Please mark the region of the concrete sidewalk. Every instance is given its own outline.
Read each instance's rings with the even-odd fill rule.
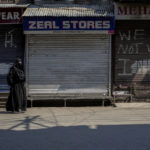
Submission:
[[[115,108],[111,107],[62,107],[31,108],[25,113],[17,114],[6,113],[4,109],[0,109],[0,150],[65,150],[150,150],[150,107],[144,107],[132,107],[128,108],[118,107]]]

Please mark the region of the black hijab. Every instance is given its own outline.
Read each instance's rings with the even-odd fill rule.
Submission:
[[[21,58],[17,58],[15,61],[13,66],[17,68],[18,69],[23,70],[23,67]],[[20,61],[21,63],[22,64],[19,63]]]

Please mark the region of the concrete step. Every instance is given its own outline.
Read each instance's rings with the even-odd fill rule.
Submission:
[[[6,92],[0,92],[0,102],[2,100],[6,100],[8,98],[8,94],[10,93]]]
[[[9,97],[0,97],[0,101],[6,101],[8,98]]]
[[[7,102],[5,101],[0,101],[0,104],[5,104]]]
[[[5,92],[0,92],[0,96],[7,96],[9,93],[10,92],[4,93]]]
[[[6,101],[8,99],[8,95],[4,95],[6,96],[2,95],[4,96],[0,95],[0,101]]]
[[[7,100],[8,97],[6,96],[0,96],[0,108],[5,108]]]
[[[0,108],[5,108],[5,106],[0,106]]]
[[[0,101],[6,101],[8,98],[9,97],[0,97]]]
[[[0,100],[0,108],[5,108],[6,104],[6,100],[5,102],[1,102]]]
[[[6,101],[5,103],[0,103],[0,107],[2,105],[6,105]]]

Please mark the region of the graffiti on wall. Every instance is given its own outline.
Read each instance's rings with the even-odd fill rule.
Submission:
[[[5,35],[5,39],[4,44],[5,48],[9,47],[12,48],[16,48],[16,46],[14,42],[14,37],[12,33],[10,34],[6,32]]]
[[[141,40],[144,40],[144,29],[135,29],[135,31],[133,32],[130,30],[127,31],[127,33],[123,32],[120,31],[119,34],[120,40],[123,41],[127,41],[126,43],[128,44],[121,44],[119,45],[118,54],[139,54],[140,46],[142,46],[144,43],[141,42]],[[148,46],[147,44],[148,48],[150,48],[149,44]],[[128,41],[132,41],[131,43]]]
[[[118,32],[120,42],[118,46],[117,55],[122,56],[122,57],[118,59],[118,63],[121,63],[123,68],[122,67],[122,71],[118,73],[118,76],[131,76],[134,74],[150,74],[150,59],[143,57],[143,59],[138,59],[139,56],[144,56],[142,55],[148,56],[146,55],[150,54],[150,43],[149,45],[148,41],[145,41],[146,37],[145,32],[147,32],[143,29],[136,29],[134,30],[129,30],[125,32],[121,31]],[[132,55],[134,57],[134,62],[131,64],[132,59]],[[137,60],[135,60],[136,56],[137,58]],[[125,56],[127,57],[124,57]],[[128,58],[129,57],[131,58]]]
[[[131,70],[129,72],[127,65],[130,61],[130,59],[118,59],[118,61],[123,63],[123,69],[122,73],[118,73],[119,76],[132,76],[134,74],[150,74],[150,59],[148,59],[136,60],[135,63],[134,62],[131,66]]]

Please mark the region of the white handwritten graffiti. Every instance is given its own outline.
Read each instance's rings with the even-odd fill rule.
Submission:
[[[123,72],[118,74],[120,76],[128,76],[132,75],[132,73],[128,73],[127,71],[127,67],[125,66],[127,66],[127,62],[131,61],[128,59],[119,59],[120,62],[123,62]]]
[[[144,39],[144,34],[145,36],[144,31],[144,29],[135,29],[134,32],[130,30],[127,31],[127,33],[123,32],[119,32],[120,38],[123,42],[123,40],[129,40],[127,41],[132,40],[133,37],[133,40],[140,40]]]
[[[125,42],[122,44],[121,42],[119,45],[117,53],[120,54],[139,54],[140,50],[140,47],[145,47],[145,48],[149,54],[150,52],[150,45],[147,43],[145,46],[143,42],[140,41],[143,40],[144,40],[145,32],[144,34],[145,30],[143,29],[136,29],[133,31],[129,30],[126,32],[119,32],[119,36],[121,41],[127,41],[128,41],[126,45]],[[132,41],[131,42],[131,43],[128,42]]]
[[[127,63],[131,62],[130,61],[129,59],[119,59],[119,62],[123,62],[123,66],[122,64],[123,69],[121,73],[117,74],[120,76],[132,76],[134,74],[150,74],[150,59],[144,60],[146,59],[142,60],[136,60],[134,64],[131,65],[131,68],[130,71],[131,69],[130,73],[128,69],[127,68]]]
[[[6,31],[5,36],[5,41],[4,42],[5,48],[9,48],[7,47],[14,48],[12,47],[16,48],[16,45],[14,43],[13,34],[8,34]]]
[[[150,60],[149,59],[147,60],[138,60],[131,66],[132,74],[136,74],[134,73],[139,74],[150,74]]]
[[[132,43],[134,44],[129,44],[131,45],[127,44],[126,45],[120,44],[118,50],[118,54],[139,54],[139,46],[143,44],[144,43],[134,43],[136,44]]]
[[[121,64],[122,69],[121,69],[122,71],[118,73],[118,76],[131,76],[134,74],[140,74],[144,75],[146,74],[150,74],[150,60],[147,58],[146,60],[144,57],[148,55],[150,52],[150,45],[149,43],[145,43],[144,38],[145,40],[145,32],[147,32],[143,29],[137,29],[133,30],[123,31],[123,32],[120,31],[119,33],[120,43],[117,50],[117,54],[120,55],[125,55],[129,56],[130,54],[130,58],[125,57],[125,58],[118,59],[118,63],[119,65]],[[143,59],[144,60],[135,60],[135,57],[137,56],[138,59],[138,56],[143,55],[144,53]],[[133,57],[135,61],[134,64],[132,59]],[[134,56],[135,54],[136,56]]]

